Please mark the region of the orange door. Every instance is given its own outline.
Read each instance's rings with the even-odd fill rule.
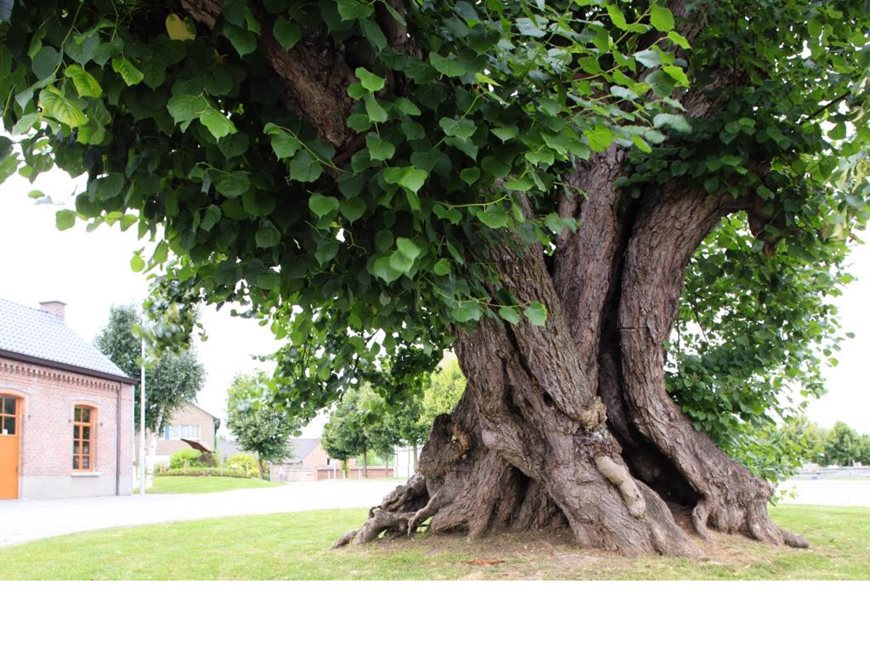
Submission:
[[[18,398],[6,395],[0,395],[0,499],[18,499],[19,473],[19,448],[21,424],[20,413],[21,402]]]

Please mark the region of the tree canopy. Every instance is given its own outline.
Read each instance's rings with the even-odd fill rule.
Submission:
[[[194,400],[205,383],[205,370],[193,349],[186,349],[176,353],[148,348],[146,352],[146,399],[145,422],[146,430],[160,434],[171,419],[173,411]],[[96,347],[110,359],[130,377],[138,378],[141,366],[141,344],[142,320],[136,308],[128,305],[111,307],[108,322],[95,340]],[[141,395],[138,391],[135,398],[134,413],[139,414]]]
[[[242,374],[235,376],[227,393],[227,426],[233,434],[235,440],[241,450],[256,454],[259,462],[261,478],[264,474],[264,462],[281,463],[292,456],[291,436],[298,434],[299,425],[283,407],[275,403],[269,387],[269,378],[261,371],[254,374]]]
[[[598,0],[435,2],[420,0],[183,0],[159,4],[122,0],[14,2],[0,15],[0,94],[8,137],[0,139],[0,179],[16,171],[31,179],[54,166],[89,178],[74,207],[57,212],[60,229],[79,219],[136,228],[152,241],[131,262],[155,275],[154,309],[238,301],[286,343],[276,355],[281,398],[303,420],[362,380],[391,397],[420,388],[447,346],[455,345],[470,385],[449,423],[436,428],[445,451],[423,466],[442,478],[449,460],[472,472],[449,475],[456,483],[505,476],[465,503],[472,491],[440,483],[430,509],[474,532],[520,523],[541,490],[539,514],[563,514],[580,542],[682,553],[689,548],[654,497],[631,481],[632,472],[662,495],[692,505],[696,530],[705,534],[707,522],[769,541],[795,540],[769,523],[763,508],[769,491],[707,443],[711,440],[752,467],[759,428],[770,424],[781,389],[792,382],[818,392],[820,359],[834,356],[836,316],[828,298],[848,277],[841,268],[849,244],[866,222],[868,19],[859,2],[794,0],[633,2]],[[415,528],[407,510],[425,495],[417,479],[382,522]],[[576,438],[576,456],[556,433]],[[580,507],[600,503],[596,518]]]

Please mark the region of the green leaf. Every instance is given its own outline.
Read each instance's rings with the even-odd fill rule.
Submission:
[[[255,235],[255,241],[257,246],[261,248],[268,249],[273,247],[279,244],[281,240],[281,234],[272,222],[268,220],[264,220],[260,225]]]
[[[346,122],[349,127],[358,133],[364,132],[371,128],[372,122],[368,115],[363,113],[357,113],[349,116]]]
[[[607,4],[606,9],[612,22],[618,29],[625,30],[627,27],[627,22],[620,8],[614,4]]]
[[[542,302],[535,301],[525,308],[524,313],[531,323],[536,326],[541,327],[545,325],[547,319],[548,313],[546,306]]]
[[[673,65],[666,65],[662,67],[666,74],[667,74],[679,84],[686,87],[690,86],[690,82],[685,72],[681,67]]]
[[[684,116],[676,114],[660,113],[653,117],[653,123],[656,128],[660,129],[665,126],[682,133],[689,133],[692,131],[691,126]]]
[[[358,67],[355,71],[357,77],[364,88],[368,91],[373,93],[379,91],[384,87],[386,80],[362,67]]]
[[[674,44],[685,49],[691,49],[691,46],[687,39],[678,33],[673,31],[669,31],[667,36]]]
[[[96,193],[96,198],[101,201],[105,201],[113,198],[117,196],[122,192],[124,185],[124,178],[123,174],[113,173],[95,181]]]
[[[313,158],[311,154],[306,150],[302,150],[291,160],[289,168],[291,180],[306,182],[312,182],[317,180],[322,174],[322,167],[319,161]]]
[[[256,50],[257,46],[257,38],[255,34],[237,26],[228,23],[223,25],[223,33],[230,41],[234,48],[240,56],[244,56]]]
[[[67,98],[53,85],[49,85],[40,92],[39,101],[46,115],[72,128],[84,126],[88,121],[88,118],[71,100]]]
[[[388,141],[384,141],[376,133],[369,133],[366,138],[366,146],[372,160],[379,161],[384,161],[392,158],[395,153],[395,146]]]
[[[165,24],[167,34],[171,40],[177,40],[181,41],[194,39],[196,35],[195,27],[191,21],[184,20],[176,14],[168,14]]]
[[[476,130],[476,126],[471,120],[465,119],[456,120],[448,117],[444,117],[439,120],[439,124],[444,131],[448,136],[452,136],[464,141],[468,140],[472,136]]]
[[[341,201],[340,211],[348,220],[351,224],[362,216],[366,209],[366,201],[359,197],[355,197],[350,199]]]
[[[633,57],[645,66],[649,68],[654,68],[660,65],[661,61],[659,53],[656,51],[647,49],[634,53]]]
[[[278,126],[273,123],[268,123],[263,131],[271,137],[271,146],[277,158],[282,159],[290,158],[296,154],[301,147],[301,143],[297,137]]]
[[[130,266],[133,272],[137,273],[141,273],[145,269],[146,265],[145,261],[142,257],[140,252],[136,251],[132,257],[130,262]]]
[[[506,321],[510,323],[515,325],[520,322],[520,315],[518,311],[514,308],[509,306],[503,306],[498,311],[500,316]]]
[[[247,173],[238,172],[230,174],[221,174],[215,181],[214,185],[216,190],[222,195],[229,198],[237,197],[245,193],[250,186],[250,182]]]
[[[300,26],[296,23],[290,21],[283,17],[279,17],[276,21],[273,28],[273,35],[280,45],[286,50],[292,49],[302,38],[302,31]]]
[[[176,124],[181,124],[183,130],[185,130],[192,120],[198,117],[204,111],[208,108],[208,104],[204,97],[200,95],[182,94],[171,97],[167,104],[167,109]]]
[[[482,315],[482,311],[480,305],[475,302],[462,302],[450,312],[452,317],[455,321],[462,323],[473,321],[478,321]]]
[[[492,134],[499,138],[503,143],[514,138],[518,135],[518,131],[519,131],[517,127],[498,127],[490,130]]]
[[[490,228],[495,229],[501,228],[505,226],[509,223],[509,214],[500,206],[490,206],[478,213],[477,216],[482,222]]]
[[[465,74],[471,73],[476,71],[478,67],[473,61],[460,58],[446,58],[436,52],[432,52],[429,56],[429,60],[433,67],[440,73],[449,77],[459,77]]]
[[[599,152],[605,151],[613,142],[615,138],[615,133],[603,125],[598,124],[591,132],[584,132],[588,140],[589,146],[592,151]]]
[[[398,185],[407,189],[416,194],[424,183],[429,174],[425,171],[411,166],[406,167],[388,167],[384,169],[384,177],[387,182]]]
[[[336,4],[340,16],[344,21],[361,19],[370,17],[373,13],[374,9],[372,5],[361,0],[337,0]]]
[[[396,240],[397,249],[407,258],[413,261],[422,253],[422,248],[418,246],[415,242],[407,238],[399,237]]]
[[[445,276],[449,274],[451,270],[451,266],[449,260],[442,258],[437,261],[433,268],[433,271],[436,275],[441,276]]]
[[[54,73],[61,61],[62,55],[54,47],[48,46],[43,48],[33,57],[31,69],[38,80],[49,79],[53,77]]]
[[[100,85],[94,77],[80,66],[76,64],[68,65],[64,72],[65,76],[71,78],[80,97],[100,97],[102,93],[102,89]]]
[[[309,207],[312,212],[319,217],[323,217],[337,214],[339,207],[339,201],[336,197],[322,195],[321,193],[313,193],[309,199]]]
[[[515,23],[518,29],[521,34],[535,38],[538,38],[546,36],[546,32],[539,27],[538,24],[531,19],[526,17],[523,17],[516,19]],[[543,20],[543,26],[546,27],[546,20]]]
[[[413,266],[413,260],[407,257],[400,251],[395,251],[389,256],[388,263],[394,270],[403,274],[409,272]]]
[[[199,114],[199,120],[210,132],[214,137],[218,140],[232,133],[236,133],[237,129],[231,120],[216,109],[209,107]]]
[[[144,78],[144,74],[124,56],[112,58],[112,69],[121,76],[127,86],[133,86],[139,84]]]
[[[650,22],[655,29],[662,32],[669,32],[675,28],[674,18],[670,10],[666,7],[659,5],[652,5],[650,8]]]
[[[470,186],[474,185],[480,178],[481,172],[479,168],[473,167],[462,169],[459,175],[463,182]]]
[[[68,209],[61,209],[56,212],[56,227],[60,230],[68,230],[74,226],[77,215],[76,211]]]
[[[406,98],[400,97],[393,101],[393,107],[401,113],[408,116],[420,116],[422,113],[418,106]]]
[[[315,252],[315,257],[320,264],[323,265],[335,258],[340,248],[340,242],[335,239],[325,239],[318,242]]]
[[[365,19],[360,21],[360,26],[366,38],[379,51],[384,50],[388,45],[387,39],[380,27],[374,20],[367,20]]]
[[[373,123],[382,123],[387,121],[388,115],[386,111],[379,103],[375,97],[371,95],[367,95],[364,99],[364,103],[367,115]]]

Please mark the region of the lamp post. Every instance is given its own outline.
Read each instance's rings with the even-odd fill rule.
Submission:
[[[146,465],[145,422],[146,388],[145,359],[145,340],[143,335],[141,342],[141,358],[140,379],[141,383],[140,404],[140,480],[139,491],[140,495],[144,495],[146,486]]]

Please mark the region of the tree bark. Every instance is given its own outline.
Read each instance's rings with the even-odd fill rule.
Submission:
[[[622,155],[615,147],[579,167],[565,184],[578,190],[561,197],[559,212],[582,219],[578,233],[560,238],[551,266],[541,247],[510,242],[490,252],[503,285],[521,305],[540,300],[549,309],[547,323],[539,328],[524,320],[515,325],[488,320],[457,334],[456,353],[469,385],[454,412],[436,418],[413,477],[372,510],[363,527],[342,537],[335,546],[373,541],[381,536],[409,535],[428,522],[428,532],[462,531],[473,537],[507,531],[569,527],[578,545],[615,550],[629,555],[651,553],[693,557],[698,548],[674,516],[690,514],[692,532],[709,539],[709,529],[740,533],[764,542],[804,547],[807,542],[773,524],[765,509],[773,489],[719,450],[705,433],[697,431],[664,390],[663,349],[676,317],[685,270],[695,249],[722,217],[744,206],[732,199],[675,183],[650,190],[637,202],[624,202],[614,181],[622,174]]]

